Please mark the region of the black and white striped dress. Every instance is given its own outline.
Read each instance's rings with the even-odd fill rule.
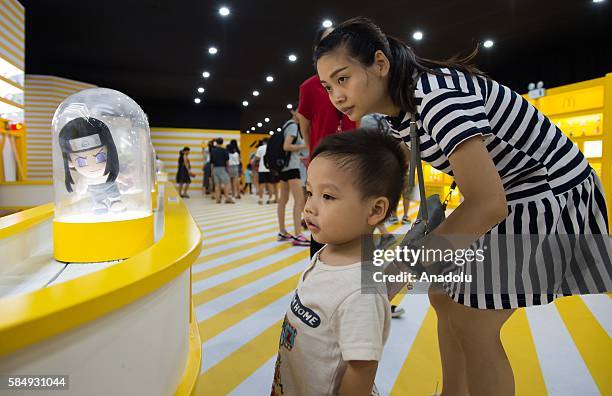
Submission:
[[[499,174],[505,189],[509,215],[504,221],[494,227],[474,245],[482,242],[483,237],[503,234],[544,235],[567,234],[608,234],[607,213],[601,182],[579,149],[547,118],[522,97],[503,85],[481,76],[466,75],[456,70],[439,69],[445,76],[424,73],[420,75],[414,94],[417,106],[416,117],[420,141],[422,159],[437,169],[452,176],[452,172],[448,158],[461,143],[475,136],[482,138]],[[514,264],[508,264],[502,251],[490,250],[492,265],[485,266],[466,263],[464,272],[474,275],[471,283],[459,282],[445,284],[445,289],[455,301],[468,306],[485,309],[514,308],[548,303],[558,296],[580,293],[599,293],[609,291],[612,280],[612,270],[609,264],[609,253],[604,249],[594,254],[604,258],[598,264],[571,276],[572,264],[559,257],[555,260],[538,260],[533,250],[527,249],[522,253],[526,262],[531,262],[531,267],[515,259]],[[392,124],[392,134],[410,146],[409,113],[388,119]],[[580,277],[580,288],[572,282],[576,275]]]

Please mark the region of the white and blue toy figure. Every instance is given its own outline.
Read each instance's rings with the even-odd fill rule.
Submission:
[[[149,246],[153,242],[151,199],[153,180],[151,143],[148,123],[145,113],[131,98],[116,90],[102,88],[86,89],[72,95],[62,102],[57,109],[52,122],[53,132],[53,157],[55,196],[54,236],[56,260],[73,262],[104,261],[125,258]],[[71,248],[78,239],[83,247]]]
[[[80,194],[89,194],[93,202],[92,211],[96,214],[103,214],[109,211],[116,212],[122,212],[126,210],[126,205],[122,202],[121,197],[116,181],[119,171],[119,161],[116,147],[109,129],[102,121],[92,117],[80,117],[72,120],[63,126],[59,134],[59,144],[62,152],[64,167],[65,188],[69,192],[75,191],[74,181],[71,174],[71,169],[76,171],[78,178],[76,182],[76,192]]]

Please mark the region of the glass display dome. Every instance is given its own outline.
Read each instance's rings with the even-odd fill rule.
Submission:
[[[145,114],[137,103],[123,93],[111,89],[95,88],[81,91],[69,97],[61,103],[56,111],[52,122],[53,134],[53,168],[55,191],[55,220],[66,222],[94,222],[124,220],[148,216],[151,214],[151,193],[153,176],[150,165],[154,160],[152,156],[149,127]]]
[[[70,96],[59,105],[52,120],[53,165],[55,200],[54,236],[56,259],[59,251],[69,251],[69,254],[58,254],[64,257],[63,261],[86,261],[79,258],[86,255],[87,260],[97,261],[130,257],[137,249],[151,245],[153,231],[148,229],[152,221],[153,155],[147,116],[136,102],[121,92],[103,87],[84,90]],[[105,250],[113,252],[105,238],[116,239],[123,235],[126,239],[116,241],[117,246],[114,253],[97,254],[92,252]],[[85,245],[81,248],[70,247],[69,240],[74,245],[77,239]],[[83,254],[71,254],[75,250],[81,250]],[[129,234],[137,229],[138,237]],[[91,240],[96,240],[97,244],[87,244]]]

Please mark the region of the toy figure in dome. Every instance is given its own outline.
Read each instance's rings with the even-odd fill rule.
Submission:
[[[119,162],[116,147],[109,129],[106,124],[98,119],[90,117],[79,117],[68,122],[61,130],[59,134],[59,145],[62,152],[65,172],[65,185],[68,192],[75,191],[82,195],[89,192],[93,201],[93,213],[102,214],[109,212],[121,212],[126,210],[126,205],[122,202],[121,197],[116,181],[119,171]],[[71,174],[71,169],[75,170],[79,176],[73,189],[74,181]]]

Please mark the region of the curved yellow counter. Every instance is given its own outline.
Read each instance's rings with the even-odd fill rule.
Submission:
[[[0,373],[6,375],[49,374],[70,376],[68,394],[108,395],[113,394],[192,394],[199,373],[201,358],[201,344],[191,300],[191,265],[199,255],[201,248],[201,232],[172,185],[166,182],[163,190],[163,234],[153,246],[131,258],[91,273],[29,292],[0,298]],[[24,244],[42,237],[51,238],[48,231],[53,215],[53,205],[48,204],[0,219],[0,241],[4,255],[18,259]]]

